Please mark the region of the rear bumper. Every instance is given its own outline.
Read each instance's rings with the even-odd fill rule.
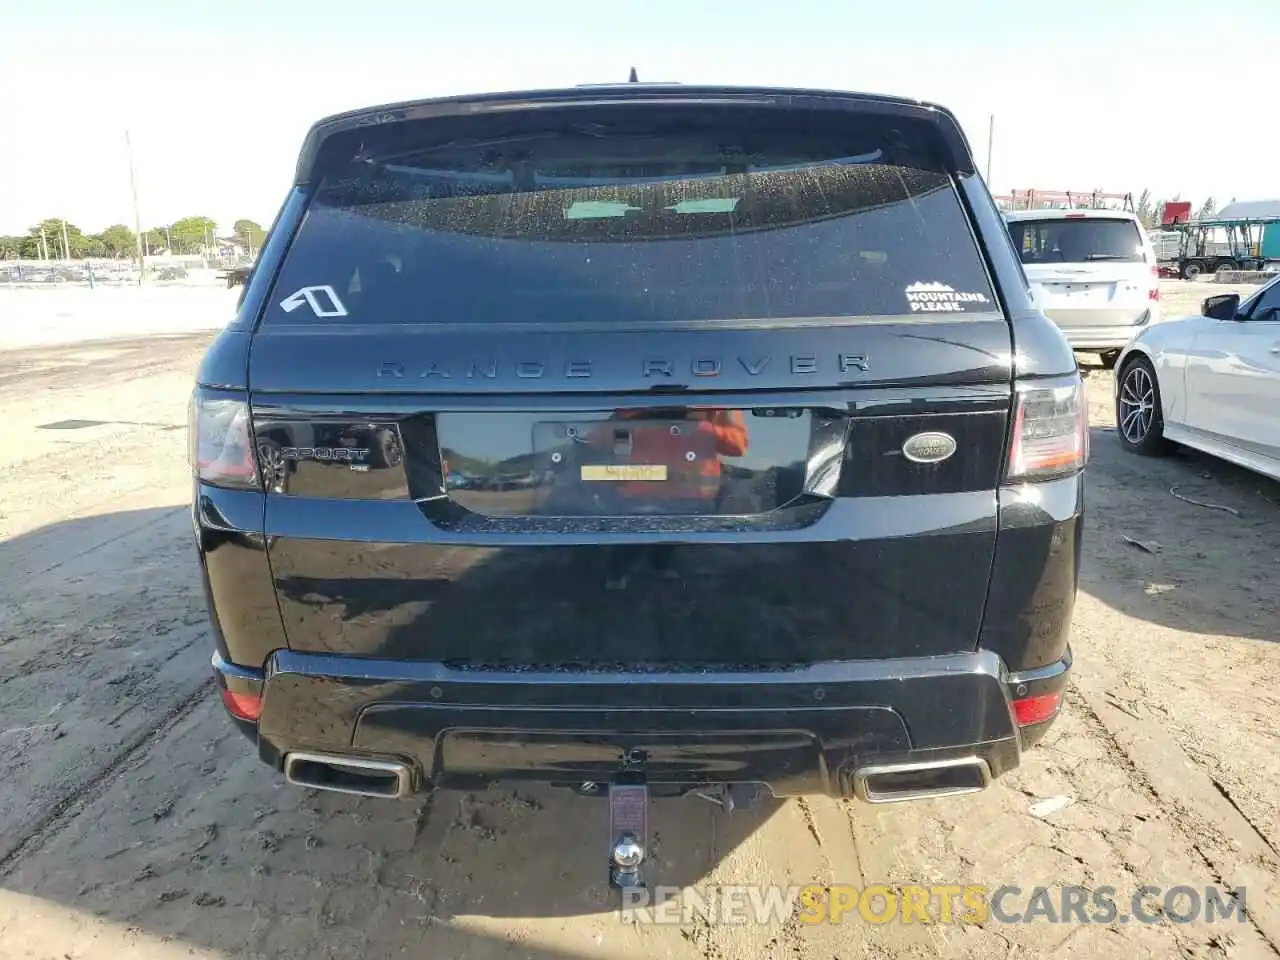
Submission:
[[[1130,311],[1092,310],[1046,310],[1047,315],[1057,324],[1073,349],[1090,351],[1121,349],[1143,330],[1160,321],[1159,307],[1154,305],[1136,316]]]
[[[819,794],[856,796],[858,771],[888,765],[977,758],[994,778],[1017,766],[1022,748],[1040,737],[1052,720],[1019,729],[1014,720],[1011,700],[1062,692],[1068,679],[1071,656],[1033,671],[1012,675],[991,651],[932,657],[816,664],[798,669],[734,673],[683,673],[535,672],[452,669],[441,664],[377,660],[279,650],[261,673],[236,667],[214,655],[214,673],[222,689],[262,697],[258,724],[237,721],[257,742],[262,759],[281,770],[286,755],[299,751],[405,764],[411,792],[433,787],[476,789],[502,781],[562,783],[607,782],[624,771],[623,757],[642,757],[642,773],[652,786],[673,792],[708,783],[764,782],[776,796]]]

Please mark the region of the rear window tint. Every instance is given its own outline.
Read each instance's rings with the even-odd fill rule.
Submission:
[[[1141,262],[1144,258],[1141,236],[1134,221],[1109,219],[1048,219],[1009,222],[1009,232],[1024,264],[1038,264],[1094,262]]]
[[[353,322],[408,323],[658,324],[684,321],[909,315],[927,319],[997,310],[984,264],[951,177],[923,161],[889,159],[890,151],[838,141],[789,142],[779,136],[742,143],[715,129],[677,136],[557,136],[427,150],[329,170],[320,183],[280,270],[265,322],[305,324],[326,316]]]

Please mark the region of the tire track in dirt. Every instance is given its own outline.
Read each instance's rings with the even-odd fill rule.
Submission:
[[[1280,862],[1261,863],[1262,871],[1246,861],[1262,859],[1272,849],[1255,827],[1230,804],[1213,798],[1190,781],[1194,768],[1173,740],[1108,704],[1091,684],[1075,682],[1068,697],[1118,763],[1126,770],[1131,782],[1149,796],[1156,805],[1175,807],[1179,815],[1169,818],[1219,886],[1229,889],[1244,887],[1256,893],[1240,902],[1245,914],[1262,940],[1280,958],[1280,901],[1267,894]],[[1216,848],[1206,840],[1206,833],[1222,838]],[[1199,776],[1210,779],[1202,770]]]
[[[1087,660],[1106,659],[1110,694],[1132,719],[1159,724],[1185,757],[1207,776],[1226,805],[1237,811],[1273,855],[1280,843],[1280,822],[1264,784],[1280,775],[1280,764],[1267,745],[1277,743],[1264,705],[1280,676],[1276,657],[1280,611],[1274,584],[1275,531],[1280,515],[1268,494],[1280,490],[1275,483],[1194,453],[1154,461],[1127,455],[1114,442],[1095,446],[1093,497],[1082,575],[1078,637],[1082,675],[1095,669]],[[1238,507],[1241,518],[1207,512],[1163,496],[1170,484],[1199,485],[1203,496]],[[1142,539],[1156,550],[1150,554],[1125,545],[1120,537],[1126,533]],[[1151,671],[1152,659],[1142,651],[1151,643],[1161,644],[1162,670]],[[1105,620],[1089,615],[1096,602],[1104,606]],[[1148,623],[1178,631],[1172,635],[1156,633]],[[1127,642],[1117,639],[1117,630],[1134,634]]]
[[[1280,863],[1280,853],[1259,827],[1240,806],[1223,783],[1211,774],[1206,773],[1212,785],[1227,803],[1233,808],[1256,835],[1258,839],[1276,858]]]
[[[192,563],[176,562],[189,526],[179,521],[190,493],[182,456],[184,444],[175,431],[130,428],[131,421],[185,422],[186,369],[194,370],[209,335],[100,341],[0,351],[0,409],[20,426],[17,459],[0,464],[0,485],[10,514],[0,552],[0,565],[9,575],[0,591],[0,673],[4,673],[3,727],[7,727],[8,783],[0,798],[0,875],[6,875],[60,832],[89,802],[111,788],[124,770],[145,762],[149,749],[209,694],[207,662],[195,652],[210,643]],[[104,436],[38,431],[39,424],[86,417],[104,421]]]
[[[0,878],[9,874],[22,859],[38,851],[47,841],[75,818],[81,810],[106,793],[121,774],[146,759],[149,749],[170,729],[212,692],[212,678],[205,677],[184,694],[159,720],[128,739],[109,761],[83,779],[57,802],[22,839],[0,852]]]
[[[1265,779],[1265,765],[1250,764],[1239,752],[1245,718],[1235,714],[1223,695],[1248,698],[1250,689],[1267,688],[1267,676],[1274,675],[1274,599],[1256,589],[1257,581],[1269,580],[1277,518],[1274,482],[1195,451],[1175,451],[1167,458],[1142,458],[1125,453],[1114,433],[1110,373],[1089,377],[1094,444],[1090,467],[1091,490],[1104,493],[1091,499],[1081,592],[1130,618],[1147,619],[1192,635],[1163,640],[1163,671],[1150,672],[1151,660],[1134,657],[1146,638],[1145,623],[1127,627],[1144,633],[1119,644],[1107,627],[1078,616],[1077,664],[1070,697],[1137,786],[1163,808],[1176,811],[1169,819],[1219,885],[1248,887],[1244,913],[1273,954],[1280,956],[1280,862],[1275,845],[1247,808],[1265,809],[1257,781],[1241,780],[1245,796],[1236,798],[1222,773],[1252,767],[1254,780]],[[1170,497],[1169,487],[1181,484],[1240,511],[1234,519]],[[1205,731],[1236,731],[1234,752],[1206,747]],[[1124,529],[1148,542],[1142,553],[1115,544]],[[1127,707],[1121,694],[1131,689],[1137,700]]]

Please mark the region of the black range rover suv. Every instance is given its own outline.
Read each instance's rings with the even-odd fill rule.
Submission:
[[[335,116],[310,130],[289,192],[233,321],[206,354],[193,400],[194,520],[217,647],[212,663],[227,708],[270,763],[297,784],[380,796],[514,779],[562,784],[588,793],[726,791],[763,784],[777,796],[824,793],[884,801],[977,790],[1008,769],[1056,716],[1070,665],[1069,624],[1077,584],[1087,432],[1081,381],[1065,339],[1032,305],[1017,256],[953,114],[919,102],[841,92],[631,85],[419,101]]]

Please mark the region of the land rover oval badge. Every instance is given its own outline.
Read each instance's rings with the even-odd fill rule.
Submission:
[[[951,457],[957,449],[956,440],[947,433],[932,431],[914,434],[905,441],[902,447],[903,454],[910,461],[923,464],[939,463]]]

